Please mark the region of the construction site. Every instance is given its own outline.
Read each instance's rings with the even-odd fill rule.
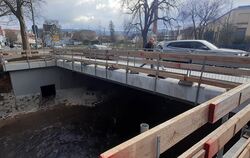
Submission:
[[[250,2],[239,0],[156,0],[76,0],[72,2],[65,0],[1,0],[0,5],[0,153],[0,158],[157,158],[250,158],[250,19]]]
[[[41,53],[30,55],[10,55],[6,53],[2,57],[2,66],[3,72],[1,76],[1,94],[1,120],[0,124],[1,130],[1,153],[3,157],[73,157],[98,157],[105,158],[174,157],[193,158],[197,157],[211,158],[215,156],[228,157],[249,157],[249,130],[247,125],[250,119],[250,108],[249,104],[250,90],[250,57],[179,54],[173,53],[164,54],[156,52],[109,50],[56,49],[46,53]],[[150,69],[150,64],[156,65],[155,69]],[[146,67],[139,67],[144,63],[148,63]],[[193,62],[178,62],[181,60]]]

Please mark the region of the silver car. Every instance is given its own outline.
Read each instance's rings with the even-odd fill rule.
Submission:
[[[249,53],[245,51],[232,49],[225,49],[219,48],[207,41],[203,40],[180,40],[176,41],[163,41],[158,43],[156,48],[164,52],[169,52],[188,53],[207,54],[229,55],[245,56],[249,56]]]

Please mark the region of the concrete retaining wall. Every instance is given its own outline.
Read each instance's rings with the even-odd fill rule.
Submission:
[[[55,67],[49,67],[45,68],[33,69],[27,70],[15,71],[11,71],[10,74],[13,90],[15,95],[17,96],[31,94],[40,93],[40,87],[48,85],[55,84],[57,90],[60,89],[75,88],[80,87],[84,85],[86,85],[87,79],[87,78],[82,75],[81,75],[76,72],[70,71],[63,69]]]

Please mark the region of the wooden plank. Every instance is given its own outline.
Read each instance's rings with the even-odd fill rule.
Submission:
[[[226,81],[219,80],[206,78],[202,78],[201,83],[204,84],[210,85],[223,88],[229,89],[234,88],[240,85],[241,84],[237,83]],[[189,76],[190,77],[185,77],[185,79],[183,80],[187,81],[194,82],[198,83],[200,81],[199,77]]]
[[[218,100],[222,101],[230,99],[226,96],[233,94],[237,93],[237,92],[242,90],[246,86],[240,86],[223,94],[192,109],[180,115],[153,128],[148,131],[137,136],[109,150],[102,154],[101,153],[101,158],[143,158],[154,158],[156,153],[156,140],[159,135],[161,139],[160,149],[160,153],[162,153],[183,139],[208,122],[209,106],[212,102],[216,102]],[[189,157],[196,155],[195,154],[204,148],[199,148],[195,153]]]
[[[204,69],[204,72],[220,74],[228,75],[239,76],[250,76],[250,70],[246,70],[240,69],[231,68],[219,67],[206,65]],[[159,63],[161,64],[159,65],[163,66],[167,66],[165,67],[170,68],[182,69],[186,70],[201,71],[202,69],[202,65],[196,64],[189,64],[177,62],[169,62],[163,61]]]
[[[249,57],[231,56],[220,55],[204,54],[199,54],[181,53],[161,53],[161,55],[160,55],[162,59],[167,58],[183,59],[194,60],[199,60],[203,61],[205,59],[207,61],[213,61],[220,62],[231,63],[248,64],[250,63],[250,59]]]
[[[201,150],[196,154],[191,158],[205,158],[205,153],[207,152],[203,149]]]
[[[211,109],[210,113],[211,112],[209,120],[209,122],[214,123],[216,122],[225,115],[232,111],[234,109],[238,106],[240,105],[248,99],[250,95],[250,84],[244,84],[245,88],[244,88],[240,91],[239,91],[235,94],[226,96],[231,99],[227,100],[224,100],[226,101],[222,102],[219,100],[218,100],[215,102],[211,103],[210,107]]]
[[[244,127],[244,125],[248,123],[250,119],[250,103],[248,106],[235,115],[225,123],[218,128],[210,134],[204,138],[188,150],[178,157],[179,158],[190,158],[202,149],[206,149],[206,158],[211,158],[228,142],[240,129]]]
[[[248,144],[248,145],[239,156],[238,158],[250,158],[250,144]]]
[[[240,147],[242,148],[240,148],[236,151],[232,157],[233,158],[238,158],[240,155],[245,149],[249,144],[250,146],[250,138]]]

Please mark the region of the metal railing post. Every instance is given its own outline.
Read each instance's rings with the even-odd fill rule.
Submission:
[[[199,105],[198,104],[199,95],[200,91],[201,82],[202,82],[203,73],[205,69],[206,60],[206,56],[203,61],[203,63],[200,76],[197,89],[195,101],[195,106]]]
[[[160,61],[160,54],[158,54],[157,59],[157,68],[155,76],[154,90],[155,93],[157,89],[157,81],[159,77],[159,73]],[[153,67],[155,66],[151,67],[154,69]],[[152,59],[152,61],[153,61],[153,60]]]
[[[105,56],[106,60],[106,67],[105,65],[106,69],[106,75],[105,73],[106,77],[107,80],[108,76],[107,78],[108,65],[108,50],[105,51],[106,57]]]
[[[72,67],[72,70],[74,70],[74,62],[73,53],[74,52],[70,51],[71,53],[72,58],[71,56]]]
[[[28,67],[30,70],[31,66],[30,68],[29,58],[27,52],[28,51],[25,51],[27,63],[28,63]],[[30,51],[30,53],[31,53],[31,52]]]
[[[82,60],[83,62],[82,56],[83,58],[84,50],[81,55],[80,53],[80,59],[81,59],[80,63],[81,67],[81,73],[83,73],[83,67]]]
[[[126,84],[128,84],[128,78],[129,64],[129,59],[128,55],[129,57],[129,52],[127,52],[127,58],[126,71]]]
[[[117,52],[113,54],[115,54],[116,61],[116,65],[120,64],[119,63],[119,56]]]
[[[97,56],[95,55],[97,55],[95,50],[94,52],[95,64],[95,77],[97,74]]]
[[[160,158],[160,136],[157,136],[156,142],[157,140],[156,145],[156,158]]]

